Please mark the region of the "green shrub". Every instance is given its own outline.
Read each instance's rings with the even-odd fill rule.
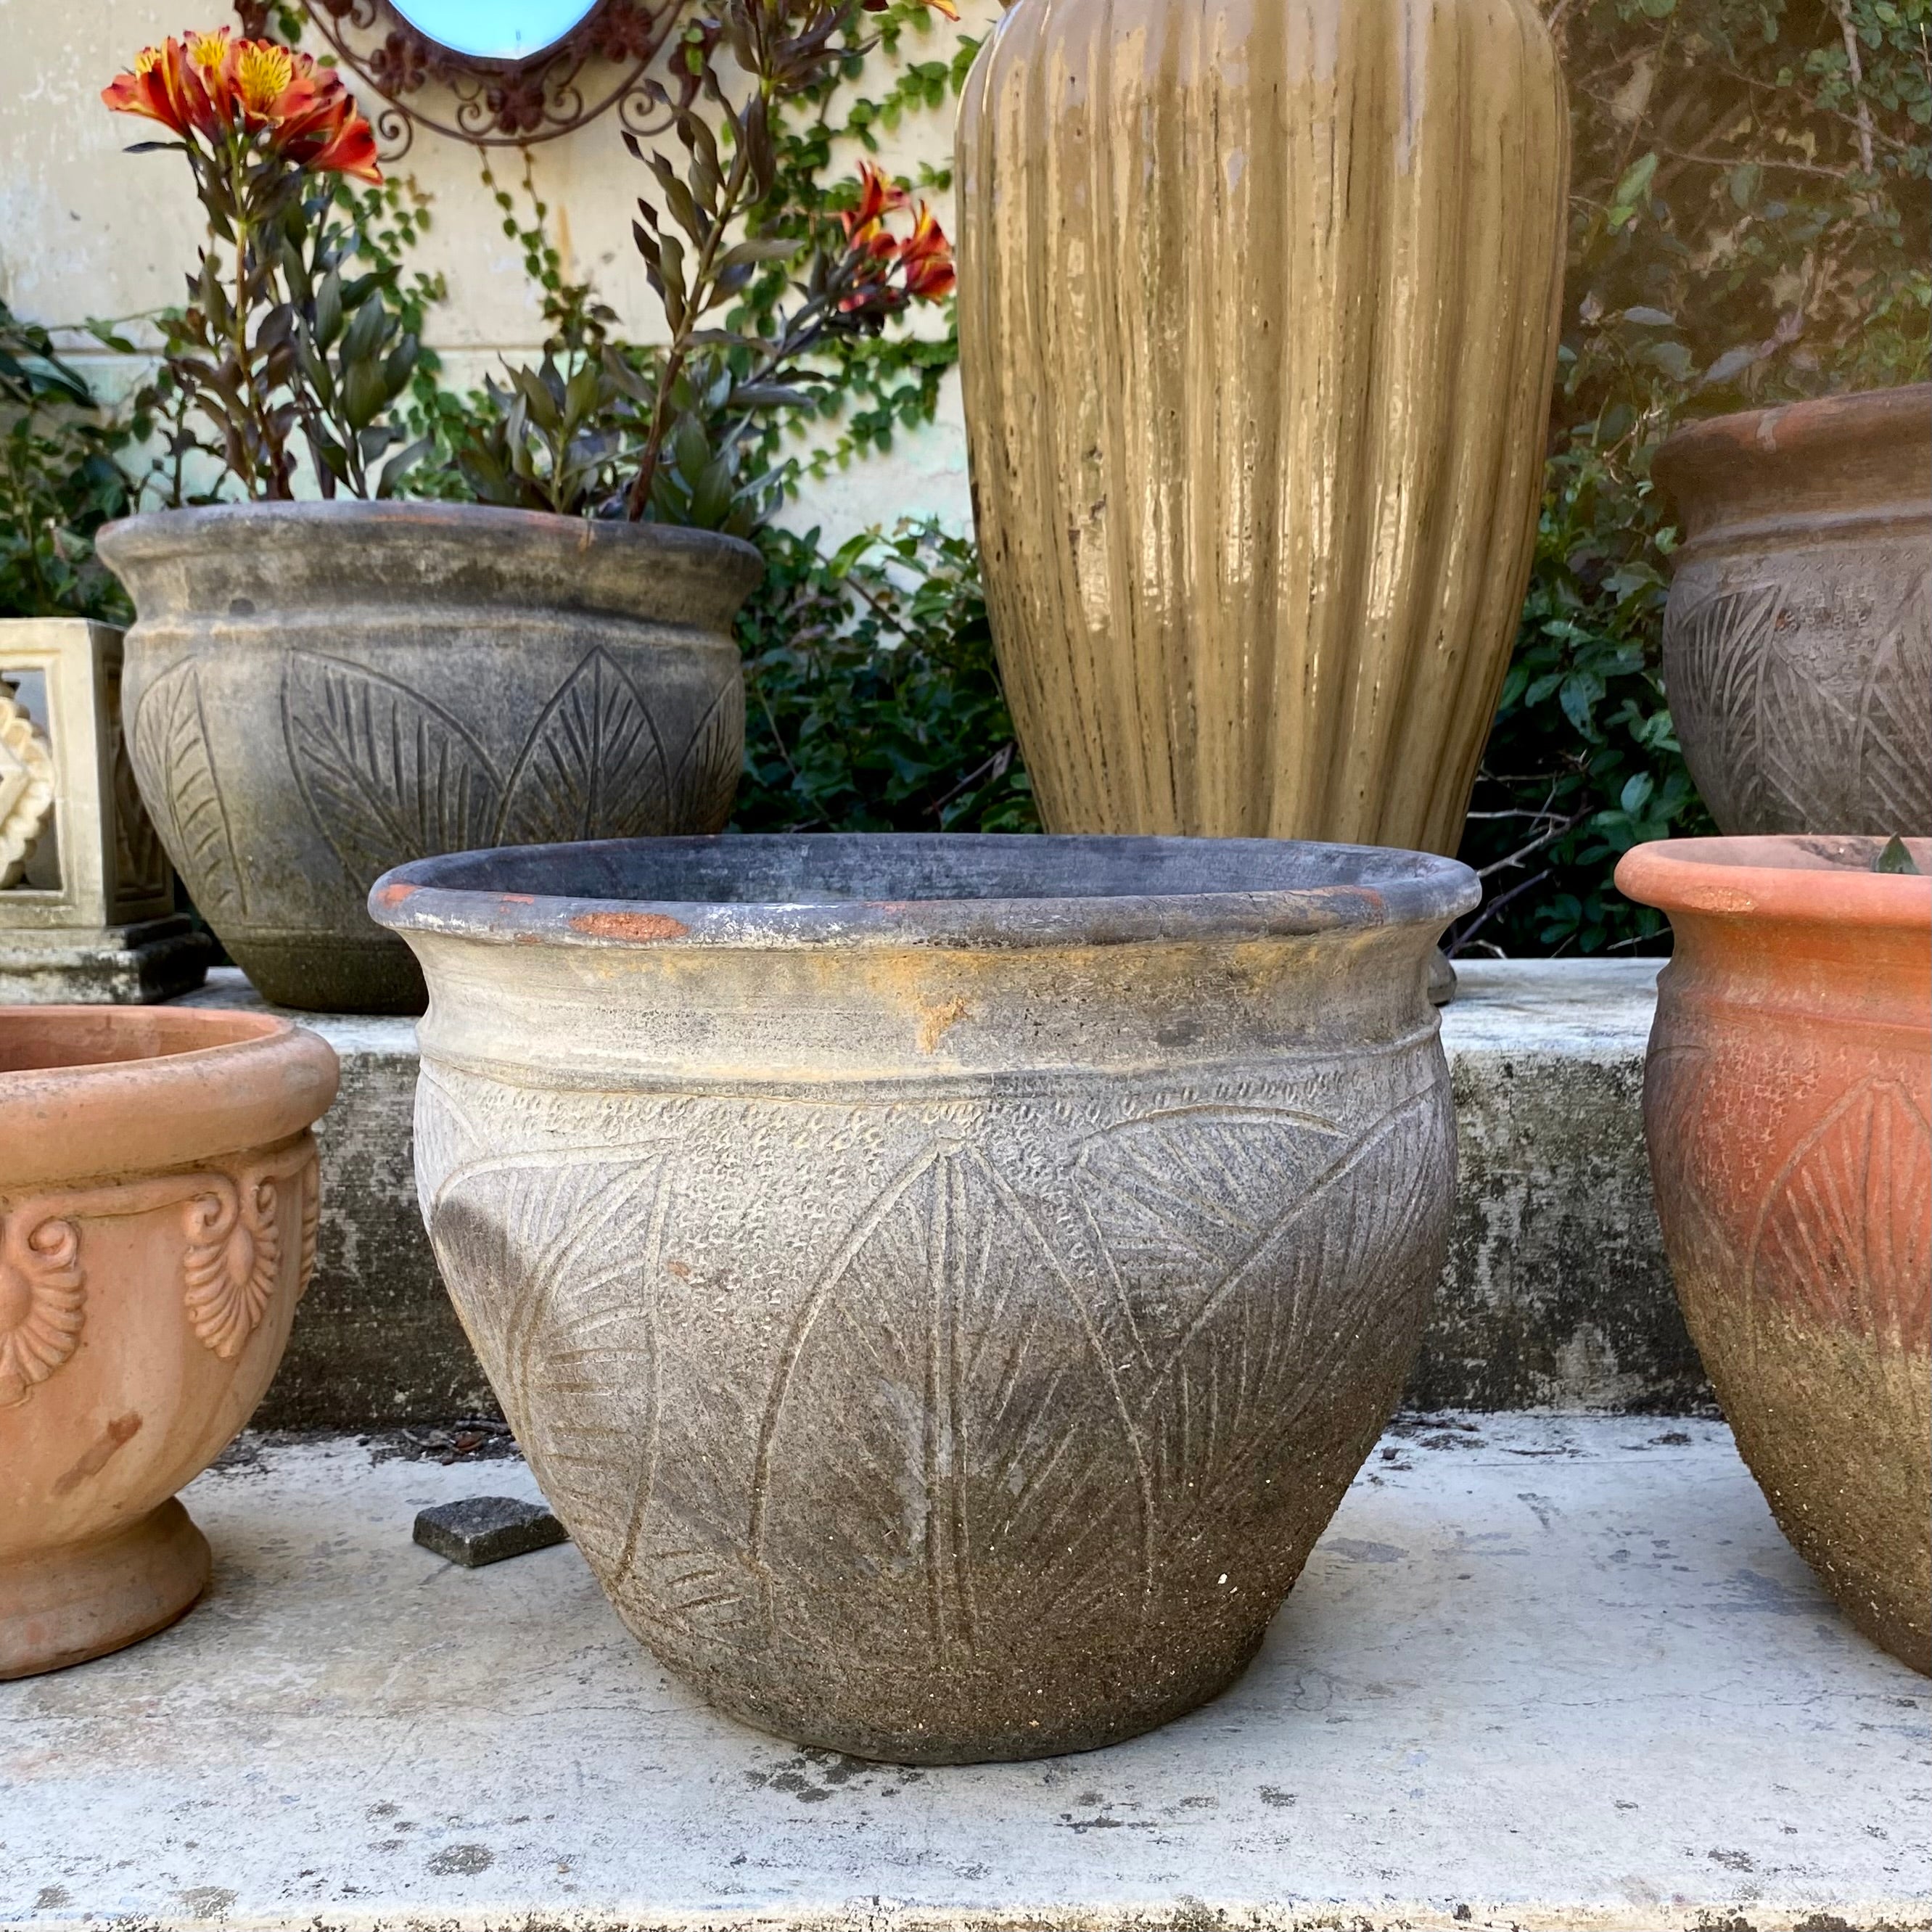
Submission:
[[[119,584],[95,556],[92,538],[99,526],[130,508],[136,487],[120,460],[130,432],[100,408],[84,376],[59,356],[46,330],[22,321],[0,302],[0,617],[75,615],[125,622],[128,609]]]
[[[1033,831],[1039,824],[995,670],[974,544],[929,523],[906,523],[890,536],[862,535],[830,556],[820,550],[816,530],[805,538],[772,528],[760,534],[768,573],[740,621],[747,682],[746,766],[734,824],[740,830]]]
[[[1654,449],[1677,422],[1794,397],[1925,379],[1932,288],[1927,0],[1588,0],[1552,13],[1562,40],[1575,124],[1570,254],[1545,500],[1522,629],[1478,784],[1462,856],[1485,872],[1489,899],[1454,935],[1462,948],[1519,954],[1665,949],[1660,916],[1624,902],[1610,882],[1616,857],[1639,840],[1710,830],[1672,732],[1660,674],[1660,628],[1674,517],[1649,480]]]

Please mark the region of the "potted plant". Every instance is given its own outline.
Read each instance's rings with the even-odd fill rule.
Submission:
[[[1634,848],[1617,868],[1618,888],[1670,916],[1676,948],[1661,979],[1644,1082],[1645,1128],[1666,1250],[1687,1322],[1743,1454],[1784,1529],[1858,1628],[1922,1672],[1932,1671],[1932,841],[1863,837],[1766,837],[1664,841]]]
[[[664,349],[628,353],[598,337],[512,376],[499,418],[457,453],[478,503],[397,501],[420,446],[404,446],[395,416],[418,353],[380,275],[357,272],[357,234],[334,200],[334,176],[378,178],[372,134],[336,76],[296,50],[219,31],[150,49],[106,91],[110,106],[159,122],[190,164],[210,234],[168,358],[248,501],[134,518],[103,531],[98,548],[134,597],[124,692],[134,767],[155,821],[199,908],[267,998],[293,1006],[351,1010],[418,1010],[423,983],[406,946],[369,923],[363,905],[374,878],[396,862],[440,851],[538,841],[719,830],[728,818],[742,758],[743,688],[731,620],[763,568],[747,536],[770,506],[754,424],[809,390],[808,355],[831,332],[872,330],[950,284],[950,248],[931,218],[869,177],[858,212],[808,243],[763,232],[773,180],[771,104],[834,72],[856,0],[734,0],[685,35],[674,91],[658,90],[680,160],[641,150],[666,211],[642,202],[636,233],[672,330]],[[795,265],[799,300],[773,342],[723,325],[754,269],[777,260]],[[296,500],[299,453],[322,500]]]
[[[1679,429],[1658,452],[1653,473],[1676,500],[1684,526],[1664,616],[1664,668],[1672,712],[1690,770],[1721,831],[1735,836],[1814,832],[1932,835],[1932,383],[1822,398],[1722,417]]]
[[[983,45],[962,98],[958,135],[962,366],[976,512],[994,638],[1021,745],[1049,830],[1282,836],[1370,842],[1454,854],[1515,638],[1538,517],[1563,276],[1568,136],[1563,85],[1552,39],[1532,0],[1402,0],[1336,8],[1323,1],[1017,0]]]
[[[319,1196],[314,1124],[333,1100],[338,1076],[335,1054],[315,1035],[275,1017],[164,1007],[22,1007],[0,1010],[0,1679],[50,1670],[122,1647],[172,1622],[193,1604],[209,1576],[209,1548],[174,1494],[210,1463],[246,1424],[275,1372],[314,1262]]]
[[[1445,923],[1478,897],[1466,867],[1415,854],[1288,843],[958,835],[749,835],[482,853],[416,862],[377,886],[371,910],[416,949],[430,984],[415,1140],[420,1198],[445,1280],[543,1488],[633,1633],[718,1705],[764,1730],[866,1757],[932,1762],[1043,1756],[1113,1742],[1192,1709],[1244,1669],[1396,1400],[1444,1259],[1455,1161],[1449,1076],[1424,991],[1425,962]]]

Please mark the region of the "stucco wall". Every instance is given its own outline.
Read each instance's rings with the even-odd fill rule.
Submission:
[[[130,318],[178,299],[201,233],[199,208],[178,157],[124,153],[142,125],[102,109],[98,90],[141,46],[190,26],[214,26],[230,17],[221,0],[0,0],[0,296],[22,317],[55,326],[94,317]],[[542,339],[542,321],[517,244],[505,236],[474,148],[424,131],[398,166],[430,200],[433,227],[415,261],[447,276],[449,296],[428,331],[452,386],[468,387],[505,358],[526,358]],[[532,150],[534,176],[572,275],[589,274],[634,339],[652,340],[662,324],[629,236],[633,201],[645,180],[609,117]],[[968,518],[963,432],[956,378],[949,379],[938,422],[811,490],[787,514],[800,528],[820,523],[832,537],[909,512],[932,512],[961,524]],[[911,175],[920,160],[946,166],[952,136],[951,106],[909,118],[881,152],[888,168]],[[76,350],[104,393],[121,392],[138,372],[90,345]],[[950,56],[956,30],[936,16],[928,34],[908,34],[901,51],[918,60]],[[999,11],[993,0],[968,0],[962,31],[982,34]],[[516,150],[496,150],[494,166],[506,185],[521,177]],[[869,66],[862,91],[876,98],[890,80],[881,56]],[[934,206],[951,232],[950,196],[938,195]]]

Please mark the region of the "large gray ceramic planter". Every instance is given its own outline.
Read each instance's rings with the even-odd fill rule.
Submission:
[[[418,1192],[446,1281],[538,1479],[628,1624],[661,1660],[734,1714],[802,1742],[886,1760],[938,1762],[1040,1755],[1104,1745],[1176,1716],[1215,1694],[1244,1666],[1396,1400],[1443,1258],[1454,1163],[1449,1084],[1424,978],[1438,934],[1478,893],[1460,864],[1395,850],[1255,841],[843,836],[679,841],[472,854],[405,867],[376,890],[371,909],[416,949],[430,984],[416,1127]]]
[[[1657,454],[1654,473],[1676,498],[1685,526],[1664,618],[1664,667],[1670,708],[1693,778],[1725,834],[1932,835],[1932,384],[1799,403],[1696,423],[1673,434]]]
[[[356,502],[238,506],[142,516],[104,530],[98,548],[134,596],[139,617],[127,637],[123,704],[136,778],[164,842],[202,913],[266,998],[297,1008],[354,1011],[419,1011],[424,988],[408,949],[369,922],[366,895],[382,872],[411,859],[478,847],[719,830],[728,818],[742,756],[742,684],[731,621],[763,568],[752,545],[706,532],[578,520],[466,506]]]

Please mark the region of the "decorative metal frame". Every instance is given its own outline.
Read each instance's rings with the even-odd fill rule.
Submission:
[[[494,59],[461,53],[436,43],[410,23],[388,0],[302,0],[304,11],[343,66],[382,98],[370,116],[386,162],[406,153],[419,127],[480,147],[526,147],[565,135],[610,110],[630,132],[645,136],[662,131],[645,77],[682,11],[682,0],[599,0],[586,16],[560,38],[521,59]],[[235,0],[245,31],[258,32],[269,10],[268,0]]]

